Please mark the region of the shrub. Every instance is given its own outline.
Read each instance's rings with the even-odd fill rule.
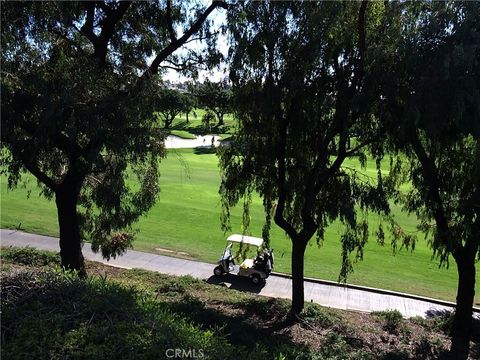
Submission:
[[[79,278],[74,274],[50,271],[22,272],[11,275],[2,274],[2,295],[1,299],[2,317],[2,340],[1,357],[7,359],[21,359],[35,354],[35,359],[58,359],[63,358],[86,359],[141,359],[164,358],[166,349],[173,348],[202,350],[209,359],[234,359],[247,356],[243,347],[232,347],[222,336],[210,330],[204,330],[191,324],[186,318],[173,313],[163,304],[156,301],[151,297],[130,287],[126,287],[99,277]]]
[[[60,259],[59,254],[50,251],[40,250],[35,249],[27,246],[19,248],[17,247],[5,247],[1,249],[1,257],[14,263],[35,266],[60,265]]]
[[[428,327],[429,323],[426,319],[420,316],[415,316],[410,318],[410,321],[415,324],[424,327]]]
[[[191,288],[198,285],[200,281],[192,277],[187,275],[187,276],[163,278],[160,282],[161,282],[157,289],[158,293],[165,293],[169,295],[184,294],[188,288]]]
[[[372,355],[360,350],[361,351],[355,351],[355,349],[350,346],[345,338],[339,334],[335,332],[330,332],[326,337],[324,343],[317,359],[340,360],[360,360],[360,359],[364,360],[373,359]]]
[[[404,320],[402,314],[397,310],[386,310],[384,311],[372,312],[372,314],[384,320],[384,324],[383,329],[392,334],[398,334],[401,329],[403,328],[404,324]]]
[[[326,328],[330,327],[339,320],[339,317],[331,311],[325,308],[324,308],[317,304],[311,303],[307,303],[301,315],[302,320],[309,324],[319,326]]]
[[[243,307],[246,310],[247,314],[255,314],[263,319],[267,319],[282,318],[288,313],[290,305],[285,299],[273,298],[247,298],[243,299],[239,302],[239,306]]]

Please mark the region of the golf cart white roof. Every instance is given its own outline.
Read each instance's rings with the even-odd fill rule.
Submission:
[[[261,238],[254,237],[237,234],[233,234],[227,238],[227,242],[244,243],[244,244],[253,245],[259,247],[263,244],[263,239]]]

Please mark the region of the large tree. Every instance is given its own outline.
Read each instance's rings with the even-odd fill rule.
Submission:
[[[472,309],[475,291],[475,264],[480,252],[480,24],[478,20],[480,4],[472,2],[432,2],[419,3],[389,4],[398,13],[391,25],[398,28],[398,36],[392,52],[385,53],[384,60],[378,70],[383,101],[380,115],[389,135],[391,151],[401,153],[393,172],[398,181],[397,188],[404,182],[410,183],[413,189],[407,193],[397,192],[396,197],[409,212],[416,213],[420,221],[419,229],[426,233],[435,256],[443,266],[448,266],[450,257],[454,259],[458,273],[457,302],[452,331],[452,357],[458,359],[467,359],[472,325]]]
[[[215,114],[218,120],[218,125],[220,126],[224,125],[224,115],[232,111],[231,99],[232,101],[232,94],[231,90],[226,82],[211,82],[207,80],[202,84],[198,84],[195,90],[195,94],[199,104],[203,107],[209,110]]]
[[[186,95],[178,90],[162,88],[158,91],[156,100],[155,101],[155,108],[163,121],[164,127],[165,129],[169,129],[172,125],[173,121],[177,115],[184,111],[191,111],[192,106],[191,99]]]
[[[235,94],[235,113],[239,121],[239,129],[234,142],[221,150],[220,159],[222,173],[221,192],[224,209],[224,223],[228,228],[228,216],[231,207],[256,192],[263,198],[267,219],[263,236],[267,241],[271,215],[277,225],[285,231],[292,243],[292,315],[298,315],[304,307],[304,255],[307,244],[316,232],[318,241],[322,242],[326,227],[337,219],[343,224],[345,231],[341,237],[343,265],[339,272],[343,278],[353,269],[349,254],[356,249],[359,258],[368,236],[366,213],[369,209],[386,213],[388,208],[380,180],[369,178],[352,169],[342,166],[346,158],[357,158],[364,165],[366,147],[376,140],[377,120],[369,115],[378,96],[375,88],[366,86],[366,73],[377,42],[377,27],[383,26],[379,16],[383,9],[383,4],[362,2],[300,2],[249,1],[232,8],[228,17],[232,43],[230,76]]]
[[[81,250],[82,234],[90,237],[95,251],[101,249],[104,256],[116,255],[129,246],[133,236],[122,232],[151,207],[158,191],[158,159],[164,155],[162,135],[156,131],[151,98],[165,61],[181,62],[181,58],[173,53],[194,36],[198,39],[211,37],[208,15],[224,3],[216,1],[204,9],[192,2],[174,6],[169,0],[162,2],[99,1],[93,2],[2,2],[1,61],[2,121],[1,125],[2,163],[9,176],[9,186],[13,188],[18,182],[23,171],[27,171],[34,175],[48,198],[55,198],[60,232],[60,251],[63,267],[84,272],[84,263]],[[128,185],[128,177],[136,177],[139,184],[132,189]],[[212,50],[213,42],[209,40],[207,50]],[[215,52],[208,52],[217,60]],[[183,34],[176,33],[183,28]]]
[[[393,179],[397,179],[397,189],[404,182],[411,184],[413,190],[406,192],[396,192],[396,199],[402,203],[407,211],[417,214],[420,221],[419,229],[426,233],[435,256],[442,266],[448,266],[450,256],[455,261],[458,272],[457,302],[452,331],[452,356],[461,360],[468,357],[470,336],[472,327],[472,309],[475,291],[475,262],[480,253],[480,29],[478,21],[479,3],[453,2],[420,3],[390,4],[396,15],[392,25],[398,29],[397,39],[393,44],[394,51],[385,51],[383,60],[377,69],[378,73],[384,74],[380,83],[382,94],[381,118],[389,137],[390,152],[398,152],[397,165],[392,168]]]

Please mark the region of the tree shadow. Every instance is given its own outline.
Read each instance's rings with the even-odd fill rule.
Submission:
[[[169,128],[175,130],[182,130],[187,131],[195,135],[215,134],[228,133],[230,132],[232,127],[229,125],[219,125],[217,124],[212,126],[207,129],[203,125],[199,125],[193,126],[190,122],[188,123],[185,121],[181,121],[176,123]]]
[[[215,154],[216,152],[216,148],[209,145],[206,145],[204,146],[195,147],[194,150],[194,154],[199,155]]]
[[[428,319],[438,320],[443,323],[442,330],[447,333],[451,330],[451,326],[453,321],[454,310],[437,310],[428,310],[426,313]],[[474,315],[472,318],[472,329],[471,340],[475,343],[480,343],[480,320],[479,315],[474,313]]]
[[[243,313],[238,314],[238,312],[227,314],[225,310],[221,312],[214,308],[207,307],[205,303],[197,299],[187,295],[177,302],[168,302],[164,304],[169,307],[172,312],[177,313],[189,318],[193,323],[203,328],[211,329],[212,328],[220,329],[221,333],[232,343],[246,347],[248,351],[254,351],[260,343],[268,349],[279,349],[280,345],[287,353],[291,351],[296,352],[308,352],[309,350],[306,346],[295,343],[285,334],[275,334],[274,332],[287,326],[287,323],[283,321],[274,321],[271,326],[262,327],[260,326],[255,326],[252,314],[255,314],[255,304],[243,303],[234,303],[233,306],[237,309],[244,309]]]
[[[192,327],[188,313],[182,319],[168,311],[172,307],[145,296],[134,289],[96,277],[81,279],[77,277],[50,272],[40,273],[25,272],[16,275],[2,278],[2,358],[18,359],[35,354],[35,359],[68,358],[78,358],[80,354],[83,359],[165,359],[165,351],[174,344],[178,339],[182,339],[182,346],[193,349],[202,349],[208,354],[208,358],[223,359],[236,359],[231,355],[234,349],[221,337],[204,332],[200,327]],[[249,356],[242,350],[242,356]]]
[[[230,289],[234,289],[243,292],[259,294],[262,289],[266,284],[262,283],[257,285],[253,284],[249,278],[239,276],[231,274],[226,274],[222,276],[217,276],[213,275],[207,279],[207,283],[229,287]],[[226,285],[229,284],[230,286]]]

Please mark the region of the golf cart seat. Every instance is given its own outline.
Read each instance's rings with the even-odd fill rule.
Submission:
[[[240,268],[244,269],[248,269],[253,267],[254,263],[254,260],[252,259],[246,259],[240,264]]]

